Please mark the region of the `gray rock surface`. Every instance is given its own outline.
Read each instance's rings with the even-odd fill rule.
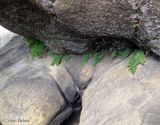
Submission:
[[[66,31],[66,27],[62,28],[60,24],[57,21],[56,16],[54,13],[45,11],[40,7],[35,4],[36,2],[39,6],[38,2],[33,1],[31,2],[28,0],[24,1],[18,0],[12,0],[4,1],[6,0],[1,0],[0,3],[0,25],[1,25],[14,32],[27,37],[28,36],[44,41],[48,46],[49,47],[60,53],[65,53],[70,51],[71,54],[73,52],[79,54],[86,52],[89,48],[88,47],[88,38],[78,37],[74,35],[73,36],[70,32]]]
[[[77,63],[73,57],[69,62],[65,62],[59,66],[51,66],[52,58],[48,56],[41,59],[36,58],[33,61],[30,57],[29,49],[27,44],[22,37],[15,34],[11,37],[11,33],[6,32],[6,35],[2,36],[1,35],[0,44],[3,43],[0,49],[0,110],[0,121],[4,125],[23,125],[21,124],[28,125],[58,125],[62,124],[65,120],[69,118],[73,111],[74,112],[80,110],[81,106],[79,102],[80,97],[81,85],[78,86],[71,73],[69,72],[71,69],[66,67],[67,64],[70,68],[69,64],[74,65]],[[85,72],[84,74],[80,74],[82,78],[90,79],[91,76],[85,76]],[[79,64],[79,69],[74,73],[81,71],[82,69],[85,70],[85,67],[81,67]],[[79,79],[78,83],[82,83],[81,79]],[[86,80],[86,84],[90,82]],[[1,30],[5,32],[7,30]],[[7,33],[8,35],[8,41],[7,38]],[[93,70],[89,71],[92,72]]]
[[[159,125],[160,121],[159,119],[160,113],[159,109],[160,105],[159,101],[160,97],[159,91],[160,91],[160,73],[159,61],[153,58],[148,58],[146,63],[143,67],[141,64],[138,68],[137,72],[134,76],[129,72],[127,67],[128,63],[128,59],[121,61],[115,65],[108,68],[99,72],[102,75],[98,78],[93,80],[88,87],[84,93],[82,100],[82,110],[80,120],[80,125]]]
[[[77,85],[79,89],[80,90],[81,90],[85,89],[88,85],[88,84],[92,79],[94,72],[95,69],[94,68],[92,65],[92,62],[91,61],[87,62],[89,63],[83,66],[81,65],[82,57],[79,58],[79,56],[74,56],[74,58],[73,56],[74,60],[67,62],[69,63],[64,64],[69,73],[71,74],[74,81]]]
[[[158,0],[142,0],[138,5],[139,11],[137,19],[139,20],[139,30],[137,34],[138,40],[138,44],[141,46],[145,46],[153,52],[158,55],[160,55],[160,50],[159,52],[160,46],[160,8],[160,1]]]
[[[73,53],[80,54],[84,53],[90,49],[92,45],[96,43],[97,39],[106,39],[105,42],[110,44],[110,39],[126,39],[133,42],[139,46],[150,50],[156,54],[160,56],[160,13],[159,0],[113,0],[115,1],[107,0],[67,0],[28,0],[24,1],[18,0],[0,0],[0,24],[12,31],[20,34],[26,36],[31,36],[35,38],[39,39],[45,42],[50,48],[55,50],[60,53],[64,53],[68,52]]]
[[[59,90],[57,86],[56,81],[45,72],[45,66],[42,72],[35,69],[32,66],[29,70],[27,66],[27,69],[19,73],[14,77],[11,78],[13,79],[8,80],[5,86],[5,87],[0,90],[0,110],[1,108],[0,117],[0,121],[2,121],[2,124],[7,125],[16,125],[20,124],[33,125],[38,125],[42,124],[45,125],[49,123],[53,118],[55,118],[58,112],[62,112],[65,108],[65,103],[64,99]],[[27,74],[30,73],[32,74]]]

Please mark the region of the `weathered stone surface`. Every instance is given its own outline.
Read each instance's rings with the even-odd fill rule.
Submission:
[[[28,70],[28,66],[27,69],[22,71],[13,78],[6,83],[5,87],[0,90],[0,110],[1,108],[0,117],[0,121],[2,121],[2,124],[7,125],[21,125],[19,124],[34,125],[47,124],[55,117],[56,117],[57,113],[63,111],[64,105],[65,107],[65,102],[58,88],[56,83],[52,77],[49,78],[49,74],[45,72],[41,73],[37,70],[34,70],[32,66],[32,68]],[[13,119],[13,122],[9,121]],[[32,74],[35,74],[33,75],[35,76],[31,75]],[[28,74],[30,72],[31,74]]]
[[[49,47],[60,53],[65,53],[70,51],[71,54],[73,52],[79,54],[86,52],[89,48],[88,47],[88,43],[89,39],[80,37],[77,37],[68,32],[66,32],[66,27],[62,28],[60,24],[56,21],[56,15],[53,13],[47,12],[42,9],[29,1],[30,0],[25,1],[19,0],[11,0],[7,1],[1,0],[0,3],[0,24],[10,30],[21,35],[26,36],[31,36],[35,38],[39,39],[45,42],[48,46]]]
[[[12,33],[1,26],[0,27],[0,42],[1,40],[0,45],[0,49],[5,46],[8,42],[10,42],[9,38],[10,39],[12,39],[13,35],[14,37],[15,35],[16,34]]]
[[[80,125],[137,125],[157,125],[160,123],[159,119],[160,111],[159,113],[160,104],[158,100],[160,99],[159,93],[160,89],[160,73],[159,61],[153,58],[148,58],[146,64],[143,66],[139,66],[137,72],[134,77],[129,71],[127,67],[128,63],[128,59],[125,60],[111,67],[100,72],[101,76],[90,83],[89,87],[86,90],[83,96],[82,101],[82,109],[80,121]]]
[[[79,99],[80,99],[80,93],[79,86],[75,82],[73,77],[71,73],[69,72],[70,68],[66,69],[65,65],[69,65],[70,62],[73,66],[77,63],[73,57],[69,62],[65,62],[58,67],[51,65],[53,59],[48,56],[41,59],[37,59],[31,60],[30,56],[29,49],[23,38],[23,37],[14,34],[6,33],[5,36],[1,36],[0,43],[2,45],[0,48],[0,109],[0,121],[4,125],[22,125],[22,122],[16,122],[19,119],[28,121],[23,122],[26,125],[58,125],[62,124],[65,120],[69,118],[72,113],[79,111],[81,107]],[[13,122],[9,121],[13,119]],[[7,34],[9,35],[7,39]],[[85,78],[84,74],[80,74],[84,76]],[[80,60],[80,56],[78,60]]]
[[[74,59],[70,61],[65,64],[64,64],[69,73],[72,75],[74,81],[77,85],[80,91],[86,88],[87,87],[89,82],[91,81],[95,70],[93,66],[92,67],[92,63],[90,60],[89,63],[83,66],[82,66],[81,62],[82,60],[82,56],[78,57],[80,56],[73,56]]]
[[[72,76],[62,64],[61,66],[55,67],[52,69],[51,69],[52,71],[50,73],[57,82],[57,83],[61,89],[64,94],[64,95],[69,102],[69,103],[73,103],[78,96],[79,96],[78,92],[79,90],[77,86],[74,81],[73,82]]]
[[[31,36],[35,38],[39,39],[45,42],[51,49],[55,49],[57,52],[62,53],[70,52],[71,53],[81,54],[89,50],[92,43],[94,43],[99,39],[106,39],[110,38],[115,39],[120,38],[118,39],[124,38],[134,42],[141,47],[142,46],[150,50],[156,54],[160,56],[160,28],[160,6],[159,0],[118,0],[114,1],[108,0],[67,0],[29,0],[24,1],[20,0],[0,0],[0,24],[12,31],[20,34],[26,36]],[[111,40],[106,40],[107,44]]]
[[[64,0],[56,0],[54,4],[56,13],[58,18],[60,22],[64,24],[78,32],[84,34],[84,33],[90,36],[112,36],[112,35],[116,36],[132,38],[133,34],[133,30],[130,19],[131,14],[133,14],[133,10],[131,5],[128,1],[124,1],[120,0],[121,1],[117,1],[101,0],[103,1],[97,0],[86,0],[88,1],[82,0],[68,0],[67,2]]]
[[[138,40],[140,46],[144,46],[151,50],[153,52],[158,55],[160,55],[160,1],[158,0],[143,0],[139,2],[138,6],[139,10],[138,17],[137,17],[139,21],[139,31],[137,36]]]

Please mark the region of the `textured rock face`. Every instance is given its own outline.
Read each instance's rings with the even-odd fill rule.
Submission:
[[[158,55],[160,55],[160,50],[159,52],[160,46],[160,1],[158,0],[145,0],[139,3],[139,14],[137,18],[139,19],[139,30],[138,34],[139,44],[142,44],[140,45],[145,46]]]
[[[24,1],[20,0],[0,0],[0,24],[14,32],[18,33],[25,36],[31,36],[35,38],[39,39],[43,41],[51,48],[55,50],[60,53],[65,53],[67,52],[81,54],[89,50],[91,46],[90,45],[91,43],[95,43],[95,40],[101,38],[105,39],[112,38],[125,38],[132,41],[138,45],[145,47],[150,50],[156,54],[160,55],[160,5],[160,0],[113,0],[115,1],[107,0],[67,0],[28,0]],[[107,44],[110,40],[106,40]]]
[[[2,121],[2,124],[7,125],[19,125],[17,124],[36,125],[42,124],[44,125],[49,123],[51,119],[55,117],[59,111],[63,111],[65,105],[65,101],[58,88],[55,81],[45,72],[39,72],[38,70],[34,70],[32,66],[31,69],[23,70],[23,74],[21,71],[19,74],[15,74],[19,77],[15,77],[10,80],[6,83],[5,87],[1,89],[0,94],[0,107],[1,111],[0,116],[0,121]],[[34,76],[30,76],[29,73],[36,75]],[[42,75],[37,75],[40,74]]]
[[[35,38],[39,39],[43,41],[51,48],[60,53],[70,52],[71,54],[72,52],[80,54],[85,52],[89,49],[87,45],[88,45],[88,39],[80,37],[77,37],[66,31],[66,27],[62,28],[60,24],[56,21],[56,15],[53,13],[44,11],[43,8],[44,7],[40,8],[42,6],[40,6],[38,1],[36,2],[40,7],[37,6],[33,0],[32,3],[28,0],[27,1],[17,0],[11,0],[7,1],[1,0],[0,3],[0,24],[10,30],[21,35],[26,36],[31,36]]]
[[[86,0],[88,1],[82,0],[68,0],[67,2],[64,0],[56,0],[54,4],[56,13],[58,18],[61,23],[66,25],[70,28],[82,34],[85,34],[91,36],[111,36],[113,35],[119,37],[123,37],[132,38],[133,34],[132,21],[131,23],[130,17],[132,13],[133,15],[133,10],[131,4],[127,1],[120,0],[120,1],[100,0]]]
[[[137,125],[158,125],[160,122],[159,118],[160,112],[159,107],[160,109],[160,104],[158,100],[160,99],[160,93],[159,95],[160,87],[160,74],[159,61],[152,58],[148,58],[147,63],[143,66],[139,66],[138,70],[135,76],[131,75],[128,71],[127,65],[128,60],[125,60],[105,70],[101,71],[101,75],[98,79],[94,79],[89,86],[85,92],[82,99],[83,104],[82,109],[80,121],[80,125]]]

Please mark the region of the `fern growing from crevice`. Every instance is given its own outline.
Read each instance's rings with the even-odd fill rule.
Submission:
[[[146,62],[146,55],[143,51],[139,50],[138,50],[136,51],[135,51],[131,57],[130,57],[128,66],[130,71],[131,71],[132,74],[136,74],[135,73],[139,64],[143,64],[142,65]]]
[[[57,53],[53,51],[50,51],[50,56],[54,57],[53,58],[52,64],[54,67],[54,65],[58,66],[64,61],[68,61],[73,57],[70,55],[66,55],[68,54],[62,55]]]
[[[120,57],[124,59],[125,58],[127,58],[130,54],[132,50],[129,48],[128,48],[124,50],[120,50],[119,53],[118,53]]]
[[[114,49],[113,51],[112,49],[111,57],[114,58],[118,55],[118,51]]]
[[[37,57],[41,58],[43,55],[43,54],[47,52],[47,48],[43,42],[39,40],[31,38],[32,37],[27,37],[26,40],[28,42],[31,52],[32,59],[33,58]],[[136,74],[135,73],[139,64],[144,64],[146,61],[146,55],[142,50],[138,50],[134,52],[130,58],[129,61],[128,67],[132,74]],[[97,52],[94,52],[96,53],[91,52],[84,54],[82,58],[81,64],[82,66],[88,63],[88,62],[91,57],[93,60],[93,66],[95,67],[105,56],[105,51],[101,51]],[[53,51],[50,51],[50,56],[54,57],[53,58],[52,65],[59,65],[64,61],[69,61],[72,57],[71,55],[63,54],[65,55],[58,54]],[[122,58],[126,58],[127,57],[131,54],[132,50],[133,49],[127,48],[126,49],[116,50],[118,49],[113,49],[111,55],[112,58],[119,56]]]
[[[126,49],[119,50],[113,49],[111,55],[112,58],[114,58],[118,56],[119,56],[124,59],[125,58],[127,58],[130,54],[132,50],[130,48],[126,48]]]
[[[83,55],[81,63],[82,66],[88,63],[89,59],[91,58],[93,54],[91,53],[87,53]]]
[[[95,53],[93,56],[93,66],[95,67],[105,56],[105,52],[100,51],[100,52]]]
[[[37,58],[41,58],[45,52],[46,52],[47,48],[43,42],[39,40],[31,38],[32,37],[27,37],[26,40],[28,42],[30,50],[31,50],[31,54],[32,58],[39,57]]]
[[[93,60],[93,66],[95,67],[105,56],[105,52],[104,51],[100,51],[98,52],[94,52],[96,53],[90,52],[88,53],[83,55],[81,63],[82,66],[88,63],[89,59],[92,58]]]
[[[129,70],[132,74],[136,74],[135,73],[139,64],[144,64],[146,61],[146,53],[145,55],[144,51],[140,50],[137,50],[133,52],[130,48],[125,48],[127,49],[119,50],[113,49],[111,55],[112,58],[116,58],[115,57],[119,56],[124,59],[126,58],[132,53],[131,57],[130,57],[128,66]]]

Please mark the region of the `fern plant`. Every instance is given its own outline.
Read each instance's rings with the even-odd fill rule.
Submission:
[[[93,66],[95,67],[105,56],[105,52],[104,51],[100,51],[95,53],[90,52],[86,54],[83,55],[81,63],[82,66],[88,63],[89,59],[92,58],[93,58]]]
[[[112,54],[111,52],[111,57],[114,58],[118,56],[119,56],[124,59],[125,58],[126,58],[130,55],[131,51],[131,49],[129,48],[125,48],[127,49],[119,50],[113,49]]]
[[[63,55],[63,57],[62,61],[67,61],[71,60],[72,56],[70,55]]]
[[[39,57],[37,58],[41,58],[45,52],[46,52],[47,48],[43,42],[39,40],[34,39],[30,37],[27,37],[26,40],[29,44],[29,46],[31,50],[31,54],[32,58]]]
[[[93,66],[95,67],[105,56],[105,52],[101,51],[96,53],[95,53],[93,57]]]
[[[61,64],[63,56],[58,54],[56,54],[53,56],[53,60],[52,65],[56,65],[59,66]]]
[[[146,61],[146,54],[141,50],[136,50],[132,55],[129,60],[129,62],[128,67],[131,73],[134,74],[135,74],[136,71],[139,64],[144,64]],[[125,48],[127,49],[119,50],[113,49],[112,54],[111,52],[111,57],[114,58],[117,56],[119,56],[124,59],[125,58],[127,58],[132,52],[133,51],[129,48]]]
[[[63,61],[68,61],[73,57],[70,55],[62,55],[57,53],[53,51],[50,51],[49,55],[50,53],[50,56],[54,57],[53,58],[52,65],[55,66],[53,65],[59,66],[62,62]]]
[[[146,55],[143,51],[139,50],[137,51],[135,51],[129,60],[129,65],[128,63],[129,70],[130,70],[132,74],[136,74],[135,73],[139,64],[144,64],[146,61]]]
[[[131,51],[131,50],[132,49],[128,48],[124,50],[120,50],[118,54],[122,59],[123,57],[123,59],[128,57],[130,55]]]
[[[88,63],[89,59],[92,57],[92,53],[87,53],[83,55],[81,63],[82,66]]]
[[[118,55],[118,51],[114,49],[111,54],[111,57],[114,58]]]

